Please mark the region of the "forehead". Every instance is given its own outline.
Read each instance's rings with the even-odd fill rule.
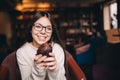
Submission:
[[[50,20],[46,17],[42,17],[38,19],[35,23],[39,23],[45,26],[46,25],[51,25],[51,24]]]

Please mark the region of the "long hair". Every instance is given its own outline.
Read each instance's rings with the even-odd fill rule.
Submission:
[[[28,28],[29,28],[27,32],[28,32],[27,35],[27,41],[30,42],[33,40],[31,33],[32,28],[34,23],[39,19],[42,17],[44,17],[44,16],[48,18],[50,21],[52,25],[52,34],[50,40],[47,42],[54,42],[58,43],[62,46],[63,46],[60,39],[56,25],[53,19],[51,14],[47,12],[36,12],[33,16],[33,17],[30,22],[28,26]]]

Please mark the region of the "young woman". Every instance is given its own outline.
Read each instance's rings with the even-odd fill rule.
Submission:
[[[21,74],[22,80],[66,80],[65,74],[64,61],[64,52],[60,42],[59,38],[57,34],[56,27],[50,14],[46,12],[38,12],[33,15],[33,19],[31,21],[29,27],[31,28],[28,31],[30,35],[29,34],[28,41],[17,50],[17,59]],[[43,44],[45,44],[46,43],[50,43],[52,46],[52,52],[49,53],[50,58],[44,55],[44,56],[40,54],[36,56],[38,48]]]

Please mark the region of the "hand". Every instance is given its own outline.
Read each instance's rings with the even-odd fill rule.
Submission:
[[[54,53],[49,53],[50,57],[48,57],[44,60],[45,64],[45,66],[47,66],[49,70],[53,70],[56,69],[57,65],[56,63],[57,63]]]
[[[34,60],[34,64],[37,69],[42,70],[46,68],[46,66],[44,66],[44,61],[47,57],[48,56],[43,56],[40,54],[36,56]]]

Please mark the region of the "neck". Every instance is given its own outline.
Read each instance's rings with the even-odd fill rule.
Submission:
[[[35,47],[37,48],[41,45],[36,44],[35,42],[31,42],[31,44]]]

